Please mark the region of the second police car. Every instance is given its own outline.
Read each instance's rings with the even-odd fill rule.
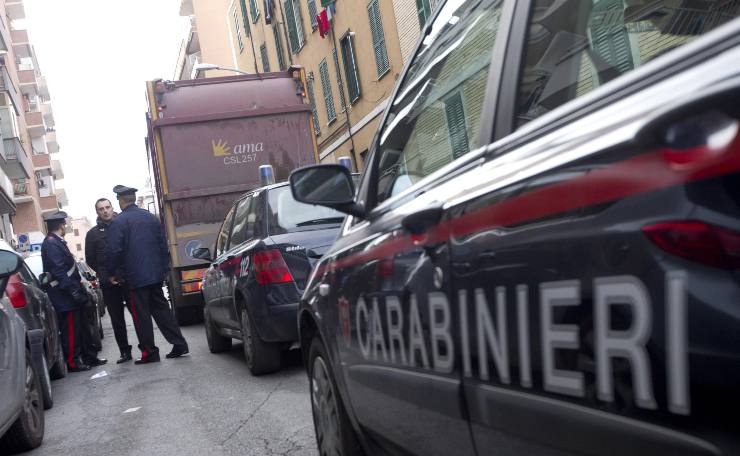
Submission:
[[[291,177],[293,193],[299,201],[327,206],[349,214],[337,240],[313,270],[299,309],[299,332],[309,376],[319,453],[506,454],[740,454],[740,434],[735,413],[740,409],[740,59],[740,1],[665,2],[659,1],[450,0],[439,5],[393,94],[373,143],[363,178],[356,193],[346,169],[336,165],[319,165],[295,171]]]

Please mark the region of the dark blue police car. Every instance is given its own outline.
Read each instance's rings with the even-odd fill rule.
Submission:
[[[214,353],[230,349],[233,338],[242,340],[246,362],[252,374],[258,375],[274,371],[280,367],[281,352],[297,342],[298,337],[295,323],[299,300],[312,267],[335,239],[344,215],[332,209],[311,206],[295,201],[286,182],[258,188],[245,194],[235,202],[226,217],[217,237],[212,263],[204,275],[202,289],[205,304],[204,321],[209,349]],[[211,261],[209,249],[196,249],[194,255]]]
[[[312,272],[299,311],[299,333],[308,371],[318,445],[321,454],[498,454],[502,455],[631,454],[740,454],[740,218],[740,1],[489,0],[448,0],[438,6],[389,102],[357,192],[344,168],[325,164],[295,171],[290,178],[295,199],[350,213],[337,240]]]

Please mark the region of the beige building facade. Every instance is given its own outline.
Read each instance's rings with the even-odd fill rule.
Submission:
[[[67,234],[64,236],[70,250],[76,259],[84,261],[85,259],[85,239],[87,232],[94,226],[86,216],[81,218],[72,218],[69,223]]]
[[[412,52],[421,29],[418,5],[426,5],[427,17],[433,9],[427,0],[364,0],[360,3],[338,1],[331,12],[321,5],[321,0],[182,0],[181,14],[192,15],[197,32],[199,61],[252,73],[286,70],[291,64],[305,67],[307,78],[307,95],[313,107],[316,139],[321,162],[334,162],[341,156],[351,156],[358,170],[362,169],[367,152],[388,99],[408,57]],[[327,22],[329,29],[324,37],[317,16],[325,10],[333,17]],[[178,64],[177,79],[186,79],[192,76],[184,65]],[[208,71],[208,77],[225,74],[220,71]],[[188,61],[181,51],[181,61]]]

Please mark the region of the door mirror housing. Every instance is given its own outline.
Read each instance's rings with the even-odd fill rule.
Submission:
[[[208,248],[201,247],[193,250],[192,255],[191,253],[192,258],[205,260],[211,262],[212,262],[212,259],[210,251]]]
[[[0,250],[0,278],[5,278],[11,275],[16,272],[20,269],[22,263],[22,259],[19,255],[15,253],[10,251]]]
[[[294,199],[302,203],[325,206],[353,216],[364,218],[364,208],[354,200],[355,189],[352,174],[345,166],[333,164],[307,166],[293,171],[290,176],[290,186]]]

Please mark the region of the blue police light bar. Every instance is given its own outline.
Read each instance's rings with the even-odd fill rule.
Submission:
[[[270,165],[261,165],[259,168],[260,181],[260,185],[263,186],[270,185],[275,183],[275,179],[273,167]]]
[[[338,164],[346,168],[351,172],[352,170],[352,161],[350,157],[346,156],[342,156],[337,159]]]

